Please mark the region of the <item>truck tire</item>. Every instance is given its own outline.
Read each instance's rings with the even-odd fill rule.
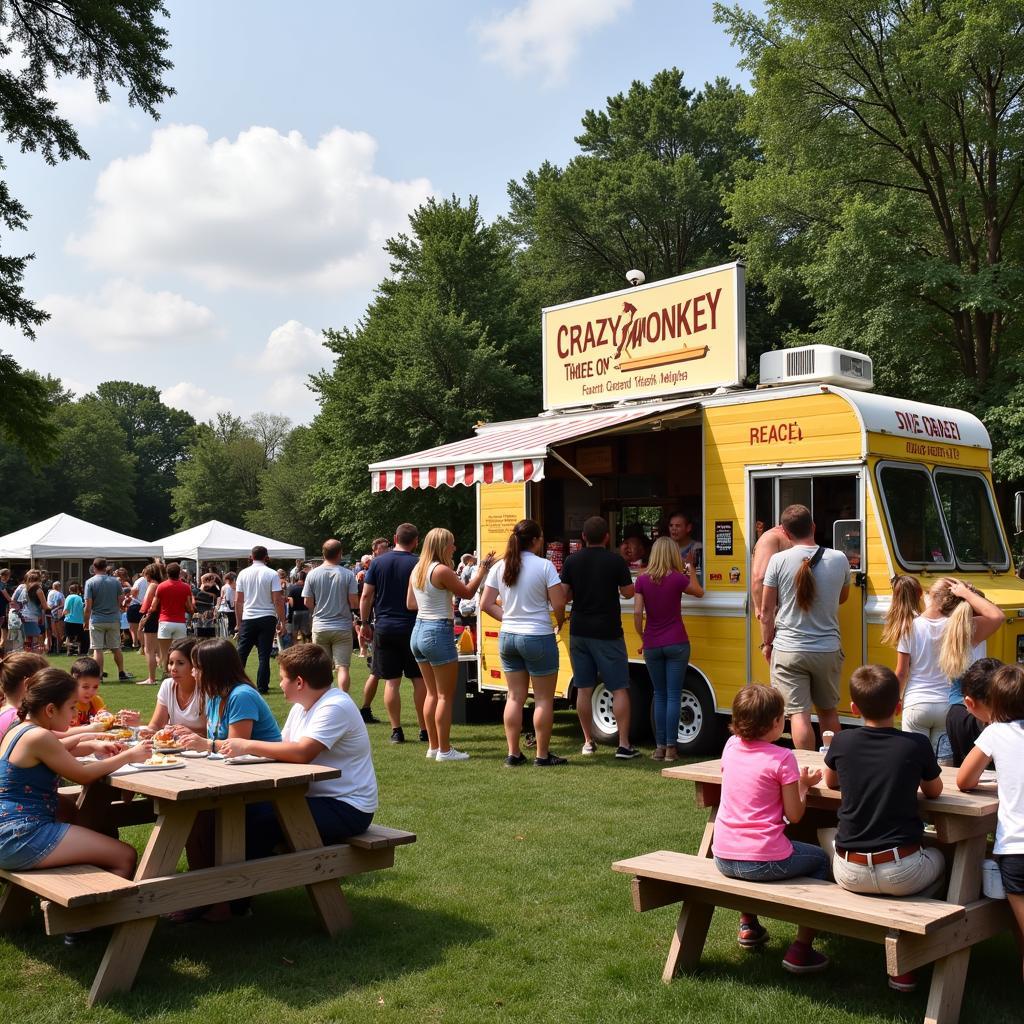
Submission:
[[[683,684],[680,718],[677,732],[676,747],[680,756],[700,755],[711,753],[720,754],[725,738],[725,719],[717,714],[709,689],[699,674],[689,670]]]
[[[630,741],[633,745],[650,740],[651,685],[644,672],[631,672],[630,687],[631,710],[630,723]],[[618,745],[618,729],[612,706],[612,694],[600,681],[593,691],[591,708],[593,737],[596,742],[603,745]]]

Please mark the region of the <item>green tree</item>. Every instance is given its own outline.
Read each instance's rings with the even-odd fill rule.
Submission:
[[[246,516],[245,528],[276,539],[303,546],[308,553],[315,553],[331,532],[330,526],[321,517],[310,487],[320,453],[313,430],[303,426],[290,431],[281,445],[277,458],[268,467],[259,482],[259,507]]]
[[[39,152],[47,164],[88,157],[71,122],[60,115],[56,104],[46,91],[48,76],[90,79],[100,102],[110,101],[109,84],[126,89],[129,103],[158,118],[157,105],[175,91],[163,83],[163,76],[172,66],[165,55],[168,45],[167,31],[157,20],[168,15],[159,0],[75,0],[36,0],[0,4],[0,57],[6,66],[0,69],[0,126],[8,142],[24,151]],[[42,458],[49,450],[32,438],[37,431],[48,431],[47,408],[38,402],[39,390],[10,357],[0,353],[0,383],[6,401],[0,406],[0,433],[26,448],[34,458]],[[27,264],[34,256],[4,254],[0,256],[0,319],[30,336],[49,316],[25,296],[22,281]],[[0,222],[8,230],[24,229],[30,216],[25,206],[13,196],[6,182],[0,180]],[[16,414],[20,405],[30,410]]]
[[[75,403],[58,406],[54,413],[54,420],[58,433],[58,456],[46,471],[60,484],[54,495],[61,505],[56,511],[68,511],[92,523],[132,535],[138,526],[134,507],[135,457],[129,453],[125,434],[111,410],[94,398],[87,397]]]
[[[171,490],[172,519],[177,529],[185,529],[213,519],[244,528],[248,516],[259,507],[261,481],[269,466],[265,439],[256,437],[253,426],[238,418],[221,412],[215,421],[196,427],[194,442],[189,445],[185,458],[177,465],[177,484]]]
[[[385,246],[391,258],[391,274],[379,287],[375,299],[353,330],[325,331],[328,346],[336,355],[334,370],[313,380],[322,407],[311,428],[319,453],[313,473],[311,497],[318,513],[348,545],[364,545],[379,532],[388,535],[401,520],[415,521],[423,528],[445,524],[468,544],[474,534],[473,492],[463,487],[371,495],[366,464],[466,437],[477,421],[529,415],[538,408],[540,367],[538,317],[526,300],[515,269],[512,248],[493,225],[483,223],[475,197],[464,204],[455,198],[428,201],[410,216],[411,233],[391,239]]]
[[[764,159],[750,165],[728,199],[733,226],[745,237],[744,249],[752,268],[776,295],[797,291],[812,303],[814,340],[864,350],[874,357],[880,385],[908,397],[967,406],[983,416],[992,408],[997,472],[1018,474],[1024,462],[1024,436],[1012,425],[1020,421],[1022,274],[1024,155],[1024,10],[1016,0],[895,0],[855,3],[850,0],[768,0],[766,17],[719,5],[715,11],[741,49],[756,86],[746,122],[757,130]]]
[[[164,405],[156,388],[125,381],[109,381],[98,385],[95,395],[98,401],[112,412],[125,435],[129,450],[136,459],[135,510],[139,532],[147,539],[163,537],[171,532],[171,490],[175,483],[177,466],[185,456],[196,425],[190,413]]]
[[[604,110],[587,110],[582,119],[582,132],[574,139],[582,151],[562,169],[548,162],[509,185],[510,211],[502,226],[519,250],[518,262],[532,301],[537,308],[625,287],[625,271],[636,267],[652,282],[732,260],[738,237],[728,224],[724,201],[738,171],[758,159],[754,130],[744,124],[748,94],[722,77],[697,92],[683,84],[683,72],[675,68],[658,72],[649,84],[634,80],[627,92],[610,97]],[[748,348],[754,357],[792,326],[789,317],[800,308],[788,304],[773,309],[757,281],[748,281]]]

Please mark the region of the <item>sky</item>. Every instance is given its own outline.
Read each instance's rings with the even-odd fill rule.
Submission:
[[[242,416],[269,410],[306,423],[317,413],[307,376],[332,365],[320,332],[355,325],[387,270],[383,241],[408,227],[408,215],[429,196],[478,196],[487,221],[507,211],[506,185],[548,159],[563,165],[578,152],[573,141],[584,112],[665,67],[678,66],[695,89],[720,75],[747,84],[735,51],[706,0],[508,0],[504,2],[300,0],[288,6],[266,0],[168,0],[172,97],[162,105],[157,123],[113,89],[111,103],[97,104],[90,83],[59,78],[50,90],[92,158],[48,167],[38,155],[6,152],[6,180],[32,215],[28,231],[3,234],[4,252],[36,254],[26,276],[26,293],[52,316],[33,343],[4,325],[0,345],[26,367],[57,376],[79,395],[112,378],[157,386],[165,402],[206,420],[223,411]]]

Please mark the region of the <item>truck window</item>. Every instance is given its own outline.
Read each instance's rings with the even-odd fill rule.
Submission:
[[[995,516],[991,492],[987,481],[981,474],[959,471],[935,470],[934,477],[956,559],[961,568],[977,568],[982,566],[1003,569],[1008,567],[1009,561]]]
[[[930,474],[924,467],[887,464],[879,467],[878,478],[897,556],[904,568],[953,568],[953,562],[943,525],[942,515],[937,501]]]

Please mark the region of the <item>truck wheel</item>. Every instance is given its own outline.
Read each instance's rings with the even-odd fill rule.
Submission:
[[[635,744],[648,741],[650,735],[651,690],[649,681],[632,673],[630,681],[631,714],[630,719],[630,743]],[[618,728],[613,709],[612,692],[606,689],[603,683],[598,683],[593,692],[591,709],[593,735],[596,743],[607,745],[618,745]]]
[[[606,689],[603,683],[599,683],[593,690],[591,711],[593,736],[596,742],[605,745],[617,745],[618,736],[617,725],[613,710],[612,692]]]
[[[717,714],[707,686],[696,673],[688,673],[683,685],[680,715],[676,743],[678,754],[685,756],[721,752],[724,738],[723,720]]]

